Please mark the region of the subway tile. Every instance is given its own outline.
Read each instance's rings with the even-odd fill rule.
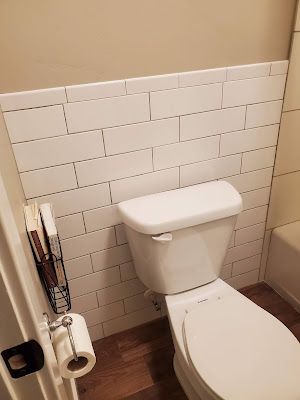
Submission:
[[[274,175],[280,175],[300,170],[300,159],[299,155],[300,141],[300,137],[299,133],[300,129],[300,110],[283,113],[282,116],[278,144],[276,158],[276,162],[275,166]]]
[[[267,205],[259,207],[258,207],[243,211],[238,217],[235,229],[240,229],[248,226],[257,224],[265,221],[267,217],[267,213],[268,207]]]
[[[48,168],[27,172],[21,173],[20,176],[22,183],[25,195],[27,199],[35,197],[62,191],[73,189],[77,187],[77,182],[73,164],[66,164],[68,165],[59,166]]]
[[[256,255],[261,253],[262,252],[263,240],[261,239],[259,240],[240,245],[232,248],[227,251],[227,254],[224,261],[224,265],[237,261]]]
[[[119,267],[116,267],[101,271],[71,280],[69,282],[69,286],[71,297],[77,297],[85,294],[94,292],[103,288],[114,285],[120,283],[120,276]]]
[[[102,133],[98,131],[89,132],[63,136],[21,143],[12,145],[18,168],[20,172],[49,167],[79,161],[91,159],[104,156],[104,148],[103,144]]]
[[[67,239],[61,241],[62,248],[62,252],[65,260],[79,257],[87,254],[96,252],[100,250],[115,246],[116,245],[116,241],[114,228],[107,228],[102,230]]]
[[[265,205],[267,205],[269,201],[270,191],[270,187],[263,187],[263,188],[247,192],[241,194],[243,202],[243,209],[245,210]]]
[[[116,205],[110,206],[99,208],[87,211],[83,213],[84,217],[85,224],[87,232],[90,232],[108,227],[110,227],[122,223]]]
[[[92,326],[88,328],[89,334],[92,341],[93,342],[94,342],[103,338],[104,337],[104,333],[102,324],[98,324],[93,326]]]
[[[94,271],[102,270],[111,267],[130,261],[132,258],[130,250],[128,244],[122,245],[103,250],[102,251],[91,254],[92,263]]]
[[[107,129],[104,130],[104,137],[106,154],[110,155],[143,149],[167,144],[177,142],[179,141],[179,118],[171,118],[169,119],[159,120],[113,128]]]
[[[68,100],[68,102],[74,102],[90,100],[98,99],[117,96],[126,95],[125,80],[118,80],[114,81],[101,82],[69,86],[66,87],[66,91]]]
[[[39,205],[45,202],[49,202],[53,204],[55,212],[56,217],[64,216],[69,214],[73,214],[79,212],[107,205],[111,203],[110,192],[108,182],[103,184],[95,185],[88,187],[71,190],[60,193],[35,198],[30,202],[37,201]]]
[[[236,231],[235,240],[235,245],[238,245],[237,246],[242,244],[264,238],[265,226],[265,222],[259,224],[250,226]]]
[[[76,172],[79,186],[86,186],[117,179],[143,174],[152,171],[152,150],[148,149],[135,152],[118,155],[92,160],[79,162],[75,164]]]
[[[198,163],[191,164],[180,167],[180,183],[181,187],[195,184],[239,174],[241,166],[241,155],[235,155],[233,156],[224,157]]]
[[[220,155],[226,155],[249,151],[258,149],[266,147],[276,146],[277,142],[278,133],[279,125],[272,125],[268,126],[250,129],[243,131],[239,131],[225,134],[221,135],[220,146]]]
[[[66,272],[68,280],[73,279],[89,274],[93,272],[92,266],[91,259],[90,255],[86,255],[81,257],[72,259],[64,262]]]
[[[177,88],[178,86],[178,74],[170,74],[168,75],[162,75],[150,76],[128,79],[126,81],[126,85],[127,93],[130,94],[147,92],[163,90]]]
[[[95,100],[81,102],[69,103],[64,105],[68,129],[70,133],[92,130],[146,121],[150,119],[149,104],[149,98],[147,94],[138,94],[140,95],[122,96],[118,97]]]
[[[282,99],[284,92],[286,76],[284,75],[278,75],[266,77],[242,80],[225,82],[223,90],[223,107],[231,107],[263,102]]]
[[[150,299],[149,298],[145,298],[143,292],[139,294],[135,295],[128,298],[124,299],[125,312],[126,314],[130,313],[146,308],[153,307],[153,306]]]
[[[124,224],[120,224],[115,226],[117,242],[118,245],[127,243],[127,238]]]
[[[119,317],[124,314],[124,309],[123,302],[115,302],[117,303],[110,304],[99,308],[94,310],[89,311],[83,314],[83,316],[85,319],[88,327],[90,327],[109,320],[118,318]]]
[[[133,279],[107,288],[105,288],[97,292],[98,301],[100,306],[112,303],[116,301],[124,299],[130,296],[132,296],[142,292],[145,290],[145,286],[137,279]]]
[[[72,308],[71,307],[71,312],[77,313],[81,313],[94,309],[98,308],[98,302],[97,297],[95,292],[78,297],[74,298],[71,300]]]
[[[32,109],[8,112],[4,113],[4,117],[10,138],[11,142],[15,143],[44,138],[68,134],[67,133],[65,119],[62,105]]]
[[[126,330],[142,324],[161,317],[160,312],[155,310],[153,306],[140,310],[106,322],[103,324],[105,336],[108,336],[118,332]]]
[[[153,157],[154,169],[157,170],[173,167],[218,157],[219,152],[219,148],[220,136],[214,136],[210,137],[177,143],[158,147],[153,149]]]
[[[223,266],[221,271],[220,278],[224,280],[230,278],[232,274],[232,263],[228,264],[227,264]]]
[[[75,214],[63,217],[56,218],[56,224],[58,232],[60,239],[66,239],[71,237],[80,235],[85,233],[85,228],[82,214],[80,212],[79,214]]]
[[[234,247],[235,241],[235,232],[234,230],[231,236],[230,242],[229,243],[228,248],[230,248]]]
[[[259,254],[252,257],[241,260],[233,263],[232,274],[232,276],[234,276],[246,273],[252,270],[256,270],[259,269],[260,265],[261,258],[261,254]]]
[[[225,109],[212,111],[188,115],[180,117],[180,141],[195,139],[207,136],[217,135],[222,133],[235,131],[244,129],[246,109],[246,107],[236,107]]]
[[[137,275],[136,274],[133,262],[126,262],[128,263],[121,264],[120,267],[121,281],[125,281],[136,278]]]
[[[222,90],[222,84],[212,84],[210,85],[206,85],[162,91],[154,92],[150,93],[151,119],[159,119],[200,112],[212,110],[221,108]]]
[[[287,74],[288,70],[289,61],[287,60],[282,60],[284,61],[280,61],[272,62],[271,66],[271,70],[270,75],[276,75],[283,74]]]
[[[235,276],[225,281],[229,284],[229,285],[236,289],[240,289],[244,287],[252,285],[258,282],[259,276],[259,269],[258,269],[239,275]]]
[[[42,89],[38,90],[18,92],[14,93],[10,93],[0,94],[0,102],[1,108],[3,112],[8,111],[12,111],[30,108],[49,106],[54,105],[61,104],[66,102],[66,96],[64,87],[58,87],[56,88]]]
[[[228,81],[237,80],[241,80],[245,79],[262,77],[267,76],[270,74],[270,70],[271,64],[269,63],[262,63],[258,64],[253,64],[238,66],[231,67],[227,68],[227,79]]]
[[[276,151],[276,147],[267,147],[269,148],[265,148],[253,151],[248,152],[243,154],[242,159],[242,167],[241,172],[247,172],[265,168],[270,167],[274,165]]]
[[[110,183],[112,199],[113,203],[116,203],[133,198],[155,193],[170,190],[175,189],[179,187],[179,168],[173,168],[165,170],[156,172],[135,177],[114,181]]]
[[[274,124],[279,124],[281,119],[282,103],[283,103],[282,99],[277,101],[255,104],[247,106],[246,121],[245,129],[250,128]]]
[[[182,87],[199,85],[216,83],[220,82],[224,82],[226,79],[226,68],[215,68],[217,69],[212,69],[196,71],[184,72],[179,74],[179,86]]]

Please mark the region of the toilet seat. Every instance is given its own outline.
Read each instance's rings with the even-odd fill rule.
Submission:
[[[246,298],[242,296],[228,295],[212,300],[205,301],[188,311],[184,320],[183,329],[184,342],[190,365],[198,379],[200,384],[204,382],[219,399],[228,400],[300,400],[300,344],[293,335],[281,322]]]

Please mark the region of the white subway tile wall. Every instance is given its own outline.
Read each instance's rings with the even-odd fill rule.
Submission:
[[[50,202],[54,205],[73,305],[72,310],[84,314],[93,340],[121,331],[161,316],[143,296],[144,286],[137,278],[123,225],[115,204],[131,198],[223,178],[240,190],[245,210],[239,215],[220,277],[236,288],[258,282],[270,190],[288,61],[277,62],[239,66],[107,82],[0,95],[0,100],[27,201]]]

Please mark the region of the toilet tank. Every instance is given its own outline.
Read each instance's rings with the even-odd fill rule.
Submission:
[[[124,224],[137,275],[146,286],[156,292],[166,294],[174,294],[204,285],[218,278],[222,267],[225,256],[234,228],[237,216],[242,211],[242,200],[238,192],[228,183],[224,181],[206,183],[184,188],[137,198],[119,203],[118,207],[121,218]]]

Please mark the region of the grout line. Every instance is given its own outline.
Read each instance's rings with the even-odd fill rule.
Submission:
[[[74,162],[72,163],[75,175],[77,186],[78,189],[79,187],[79,185],[77,173],[75,166],[75,163]]]

